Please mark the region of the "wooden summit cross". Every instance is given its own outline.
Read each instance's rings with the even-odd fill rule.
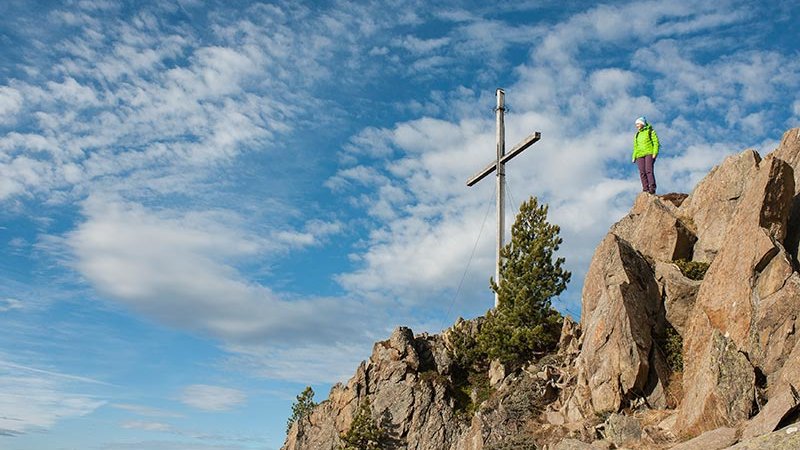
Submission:
[[[497,101],[496,114],[496,122],[497,126],[496,137],[497,146],[496,159],[480,172],[467,180],[467,186],[472,186],[496,170],[497,196],[497,237],[496,270],[495,281],[499,285],[501,281],[500,269],[501,265],[501,251],[504,245],[504,213],[505,191],[505,163],[506,163],[536,142],[541,138],[541,132],[535,132],[524,139],[519,143],[507,154],[505,153],[504,100],[504,89],[498,88],[496,92]],[[499,296],[495,292],[495,309],[499,304]]]

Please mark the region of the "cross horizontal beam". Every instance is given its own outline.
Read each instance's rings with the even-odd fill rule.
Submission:
[[[500,159],[500,163],[504,164],[516,156],[536,142],[541,139],[541,132],[534,132],[519,143],[510,151]],[[491,163],[483,170],[467,180],[467,186],[470,187],[496,170],[497,166],[497,162]]]

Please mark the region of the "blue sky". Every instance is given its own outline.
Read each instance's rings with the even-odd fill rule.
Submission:
[[[436,333],[461,317],[479,316],[494,303],[487,283],[494,270],[494,182],[490,178],[469,189],[464,182],[493,158],[495,88],[506,89],[508,148],[535,130],[544,138],[508,165],[509,225],[516,205],[533,194],[550,205],[550,219],[562,227],[562,253],[574,275],[570,288],[554,302],[562,312],[579,316],[581,283],[595,246],[613,222],[625,215],[640,187],[630,156],[634,118],[645,114],[654,125],[664,146],[655,169],[660,192],[687,191],[724,156],[754,147],[763,154],[774,148],[785,130],[800,123],[799,9],[797,2],[619,2],[521,1],[486,7],[485,2],[204,2],[193,0],[148,2],[87,0],[56,2],[3,1],[0,8],[0,447],[11,450],[71,449],[222,450],[278,449],[294,397],[309,383],[323,400],[333,382],[345,381],[378,341],[399,325]]]

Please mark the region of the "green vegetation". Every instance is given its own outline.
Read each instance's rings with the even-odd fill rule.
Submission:
[[[365,399],[360,405],[349,429],[344,435],[340,436],[343,442],[341,450],[378,450],[384,448],[387,441],[387,432],[381,428],[372,417],[372,412],[369,399]]]
[[[539,205],[536,197],[532,197],[521,205],[519,213],[512,228],[511,241],[501,251],[502,261],[500,269],[502,280],[499,286],[494,280],[490,280],[491,288],[498,294],[499,306],[489,313],[477,337],[478,347],[491,359],[498,359],[505,365],[518,365],[553,350],[557,344],[563,318],[551,305],[551,298],[558,295],[566,288],[572,274],[563,268],[564,258],[553,257],[563,240],[559,237],[560,227],[547,222],[547,205]]]
[[[488,370],[488,362],[485,354],[478,346],[476,336],[466,327],[456,325],[450,333],[449,337],[452,347],[450,355],[456,365],[464,370],[478,372]]]
[[[447,376],[440,373],[434,369],[430,369],[432,370],[427,370],[420,373],[419,376],[420,381],[429,383],[437,385],[447,386],[450,382]]]
[[[287,423],[287,435],[294,423],[308,417],[313,409],[317,404],[313,401],[314,393],[313,389],[309,386],[307,386],[302,393],[297,396],[295,402],[292,407],[292,414]]]
[[[671,373],[668,378],[665,388],[665,395],[667,402],[667,407],[671,409],[675,408],[680,404],[684,394],[683,389],[683,340],[680,334],[668,323],[662,335],[655,335],[655,342],[658,351],[662,352]]]
[[[683,372],[683,359],[682,354],[683,340],[679,333],[668,323],[663,338],[658,339],[658,343],[664,351],[667,362],[672,372]]]
[[[696,261],[689,261],[685,259],[680,259],[673,262],[681,271],[683,275],[693,280],[702,280],[709,266],[709,263],[702,262]]]
[[[484,320],[472,323],[458,322],[449,333],[449,340],[452,346],[451,356],[459,369],[453,375],[453,393],[459,410],[470,416],[492,395],[493,391],[489,385],[488,372],[490,361],[497,359],[506,366],[507,370],[513,370],[555,349],[560,333],[563,317],[551,306],[551,299],[565,290],[571,274],[563,268],[564,259],[554,257],[562,241],[559,236],[560,228],[547,222],[547,206],[538,204],[537,198],[532,197],[522,205],[512,229],[511,241],[502,250],[501,283],[490,280],[491,288],[498,293],[499,304],[496,309],[488,312]]]
[[[478,411],[480,405],[490,397],[495,390],[489,385],[489,378],[486,372],[471,372],[462,372],[458,374],[454,374],[454,391],[452,394],[456,401],[455,410],[468,418]]]
[[[536,450],[539,448],[536,444],[536,440],[533,436],[525,434],[517,434],[506,438],[500,442],[495,444],[489,444],[484,448],[487,450]]]

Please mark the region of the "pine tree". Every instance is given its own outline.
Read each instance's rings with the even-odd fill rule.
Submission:
[[[386,433],[376,422],[372,417],[372,411],[368,397],[360,405],[348,431],[341,437],[343,444],[340,450],[379,450],[383,448],[386,437]]]
[[[287,434],[288,434],[293,424],[309,416],[314,408],[317,404],[313,401],[314,393],[313,389],[309,386],[306,386],[302,393],[297,396],[295,402],[292,407],[292,414],[287,423]]]
[[[512,228],[511,241],[501,251],[502,260],[500,270],[502,280],[499,285],[492,279],[490,283],[492,290],[498,294],[499,304],[495,311],[490,311],[478,337],[478,345],[489,358],[496,358],[506,364],[518,364],[526,362],[537,355],[554,349],[560,333],[561,316],[551,305],[551,298],[558,295],[566,288],[572,274],[563,268],[564,258],[553,258],[563,240],[559,237],[560,227],[547,222],[548,205],[539,205],[536,197],[532,197],[523,204]]]

